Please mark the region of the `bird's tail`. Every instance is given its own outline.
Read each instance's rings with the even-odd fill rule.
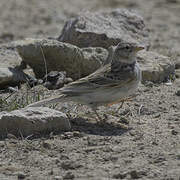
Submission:
[[[52,97],[47,99],[41,100],[37,102],[30,104],[27,106],[25,107],[37,107],[50,104],[61,102],[65,101],[66,97],[66,95],[62,94],[58,96],[54,96]]]

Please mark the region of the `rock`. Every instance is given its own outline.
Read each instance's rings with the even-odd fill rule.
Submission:
[[[20,172],[17,174],[18,180],[21,179],[25,179],[26,175],[25,173],[21,172]]]
[[[120,122],[124,124],[129,124],[129,119],[124,116],[121,116],[119,122]]]
[[[66,72],[51,71],[51,72],[44,76],[46,77],[43,78],[44,82],[44,86],[50,90],[54,89],[58,89],[64,86],[64,84],[65,84],[69,83],[73,81],[71,78],[66,78]]]
[[[129,42],[137,42],[143,45],[148,48],[150,45],[149,37],[148,36],[148,32],[146,28],[142,17],[135,12],[124,9],[117,9],[110,11],[93,13],[87,12],[82,13],[78,16],[67,21],[63,29],[61,34],[58,38],[59,41],[70,43],[75,45],[79,47],[102,47],[106,49],[112,45],[117,45],[119,41],[123,40]]]
[[[0,136],[3,137],[7,135],[7,133],[8,133],[19,136],[21,132],[23,136],[33,135],[31,134],[48,133],[54,131],[67,131],[71,129],[71,127],[69,121],[67,117],[64,113],[45,107],[38,107],[32,108],[34,107],[28,107],[30,108],[26,108],[9,112],[1,112],[0,115]]]
[[[113,175],[114,180],[115,179],[124,179],[127,175],[126,171],[125,173],[121,173],[119,172]]]
[[[43,80],[41,79],[37,79],[33,76],[26,74],[27,78],[27,82],[30,87],[35,87],[33,86],[39,85],[43,83]]]
[[[56,41],[57,40],[41,39],[27,39],[23,41],[20,41],[18,46],[16,46],[18,51],[25,62],[32,67],[37,77],[42,77],[45,73],[44,62],[41,49],[43,49],[43,51],[46,62],[48,72],[53,71],[66,71],[68,77],[70,77],[74,80],[81,78],[90,74],[99,68],[103,64],[107,64],[111,59],[111,55],[113,51],[113,47],[109,49],[109,55],[107,50],[103,48],[92,48],[94,47],[86,48],[82,48],[82,49],[70,44]],[[174,76],[175,70],[175,66],[173,62],[170,58],[151,51],[145,51],[145,50],[138,53],[137,59],[139,63],[142,70],[142,82],[151,81],[157,83],[166,81],[172,77],[170,76]]]
[[[175,69],[175,74],[176,78],[180,78],[180,69]]]
[[[68,76],[75,80],[88,75],[93,72],[102,65],[104,60],[108,55],[107,49],[99,48],[87,48],[81,49],[73,45],[66,43],[60,42],[56,40],[44,39],[25,39],[17,42],[17,50],[22,58],[22,60],[26,63],[33,69],[35,74],[37,78],[42,78],[46,73],[46,66],[47,68],[47,72],[54,71],[66,71]]]
[[[19,83],[23,83],[27,81],[27,76],[22,70],[18,68],[8,67],[0,67],[0,89],[4,89],[8,87],[9,86],[15,86],[21,84]]]
[[[142,170],[143,171],[132,170],[130,171],[129,172],[129,173],[132,179],[138,179],[142,177],[143,176],[147,176],[147,173],[146,172]]]
[[[47,141],[45,141],[47,142],[43,141],[42,146],[46,149],[51,149],[51,144]]]
[[[178,133],[179,132],[173,129],[172,132],[171,130],[172,135],[177,135]]]
[[[26,81],[26,76],[24,72],[19,67],[21,63],[21,59],[17,52],[15,50],[15,46],[11,43],[7,44],[2,44],[0,47],[0,89],[4,89],[8,87],[9,86],[15,86]]]
[[[175,67],[176,69],[180,69],[180,59],[178,59],[180,58],[176,59],[174,63],[175,63]]]
[[[157,83],[166,81],[170,79],[174,76],[175,72],[175,66],[173,62],[169,57],[161,55],[155,52],[149,51],[147,51],[143,50],[145,51],[140,51],[138,54],[137,59],[140,65],[142,72],[142,82],[149,81],[153,81],[151,82]]]
[[[61,163],[61,167],[65,170],[69,170],[72,169],[70,170],[75,169],[82,167],[81,163],[80,165],[79,162],[77,162],[70,160],[66,160],[68,161],[64,161]]]
[[[173,4],[176,3],[174,4],[178,3],[178,0],[166,0],[166,3],[171,3]]]
[[[177,90],[175,94],[178,96],[180,96],[180,90]]]
[[[72,172],[68,172],[63,176],[63,180],[68,179],[74,179],[75,177],[75,176]]]
[[[136,179],[140,178],[139,174],[136,170],[132,170],[131,172],[130,170],[130,174],[132,179]]]
[[[56,176],[55,175],[54,180],[62,180],[62,176]]]
[[[15,49],[16,45],[13,43],[8,43],[4,44],[1,44],[0,47],[0,60],[1,68],[4,67],[15,67],[20,65],[21,63],[21,57],[20,57]]]

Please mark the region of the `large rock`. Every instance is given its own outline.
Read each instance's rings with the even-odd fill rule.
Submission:
[[[19,68],[7,67],[1,68],[0,66],[0,89],[4,89],[8,87],[9,86],[15,86],[21,84],[19,83],[23,83],[27,81],[27,75],[20,69]]]
[[[26,136],[34,134],[49,133],[53,131],[67,131],[71,129],[71,127],[68,118],[64,113],[45,107],[38,107],[34,108],[29,108],[17,110],[10,112],[1,112],[0,115],[0,136],[2,137],[7,135],[7,133],[8,133],[19,136],[21,132],[23,134],[22,135]]]
[[[68,76],[72,77],[75,80],[82,77],[88,75],[93,72],[101,66],[101,64],[108,63],[111,59],[112,54],[114,50],[114,47],[109,48],[109,55],[107,50],[103,48],[95,48],[91,47],[87,48],[79,48],[73,45],[67,43],[59,42],[55,40],[41,39],[25,39],[27,40],[17,42],[17,48],[23,60],[32,67],[36,75],[40,77],[45,74],[45,70],[44,61],[42,53],[43,52],[45,59],[48,71],[56,70],[57,71],[66,71]],[[167,79],[174,75],[175,71],[175,67],[173,62],[170,58],[151,51],[144,50],[138,53],[137,59],[140,64],[142,71],[142,78],[143,82],[147,81],[158,82],[156,83],[167,81]]]
[[[20,57],[15,49],[15,47],[14,43],[8,43],[4,44],[1,44],[0,47],[0,65],[1,69],[3,67],[15,67],[20,65],[21,63],[21,57]]]
[[[26,76],[23,71],[19,68],[21,63],[21,58],[18,54],[15,49],[15,47],[13,43],[8,43],[6,44],[2,44],[0,47],[0,89],[3,89],[8,87],[9,86],[13,86],[18,85],[21,83],[26,81]]]
[[[46,66],[47,68],[47,72],[54,71],[67,71],[67,77],[70,77],[75,80],[79,78],[83,77],[93,72],[102,65],[104,60],[108,54],[107,50],[100,48],[79,48],[76,46],[66,43],[60,42],[56,40],[44,39],[27,39],[20,41],[16,42],[17,46],[16,46],[19,53],[23,61],[29,65],[34,71],[36,77],[41,78],[46,74]]]
[[[147,51],[143,50],[145,51],[140,51],[138,54],[137,59],[140,65],[142,72],[142,82],[149,81],[156,82],[154,83],[164,82],[171,79],[171,77],[174,77],[175,73],[175,66],[173,62],[169,57],[161,55],[157,53],[151,51]]]
[[[70,43],[75,45],[79,47],[100,47],[107,48],[112,45],[117,45],[119,41],[137,42],[143,45],[148,48],[150,45],[150,43],[148,35],[148,31],[146,30],[144,22],[142,17],[135,12],[124,9],[116,9],[116,10],[105,12],[89,12],[83,13],[76,17],[69,20],[65,25],[62,31],[62,33],[58,38],[59,41]]]

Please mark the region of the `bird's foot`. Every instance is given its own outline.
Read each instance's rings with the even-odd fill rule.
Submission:
[[[107,119],[107,115],[105,114],[104,113],[104,118],[103,118],[97,113],[96,109],[93,109],[93,110],[95,113],[97,117],[96,116],[96,120],[97,124],[101,125],[105,123]]]
[[[125,101],[127,101],[132,102],[135,96],[136,97],[138,95],[135,95],[124,99],[118,102],[121,102],[121,105],[117,108],[116,113],[120,112],[119,111],[123,106]]]

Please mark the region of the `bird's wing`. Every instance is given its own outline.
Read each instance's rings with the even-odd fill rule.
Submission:
[[[135,79],[135,75],[129,72],[118,72],[117,75],[119,77],[114,77],[115,74],[111,72],[111,66],[112,65],[108,64],[94,72],[94,73],[84,78],[82,78],[74,82],[69,84],[63,88],[61,89],[61,93],[64,94],[73,96],[79,95],[85,93],[90,93],[100,89],[103,88],[119,87],[119,89],[122,85],[122,87]]]
[[[59,90],[58,91],[57,95],[52,97],[48,99],[42,100],[38,102],[29,105],[29,107],[33,107],[42,106],[42,105],[56,103],[61,101],[62,102],[66,100],[70,97],[83,95],[84,94],[92,93],[96,91],[100,91],[112,88],[119,88],[123,87],[127,85],[132,81],[134,81],[136,77],[132,72],[128,71],[123,71],[111,72],[111,66],[112,65],[108,64],[94,72],[94,73],[84,78],[83,78],[71,83],[64,87]]]

